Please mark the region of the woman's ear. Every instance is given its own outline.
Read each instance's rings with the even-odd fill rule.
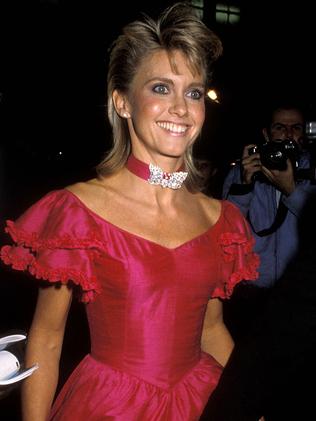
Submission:
[[[117,113],[123,118],[130,118],[129,105],[129,103],[125,95],[118,91],[119,90],[114,90],[112,96],[114,106]]]

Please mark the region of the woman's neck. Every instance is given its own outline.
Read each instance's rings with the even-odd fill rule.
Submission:
[[[158,166],[152,164],[148,164],[138,159],[131,153],[126,163],[126,168],[133,174],[145,180],[150,184],[164,188],[176,190],[181,188],[188,174],[181,168],[174,172],[167,172],[162,169]]]

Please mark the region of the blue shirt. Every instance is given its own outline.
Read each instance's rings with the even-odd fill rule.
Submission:
[[[288,196],[278,196],[276,187],[263,180],[256,180],[253,186],[241,185],[241,168],[238,163],[229,172],[224,182],[223,191],[223,198],[228,200],[237,205],[244,215],[249,221],[256,241],[255,246],[255,250],[260,256],[259,278],[255,284],[259,287],[271,287],[283,273],[289,263],[296,255],[300,246],[299,239],[298,221],[301,214],[308,199],[314,194],[316,199],[316,185],[309,180],[303,180],[297,181],[295,190]],[[269,229],[275,221],[278,207],[278,199],[287,207],[287,212],[284,220],[278,228],[273,232],[264,236],[260,236],[256,234],[265,229]],[[310,156],[308,152],[303,152],[300,157],[298,165],[299,169],[309,168],[310,164]],[[231,189],[232,185],[236,185],[241,189]]]

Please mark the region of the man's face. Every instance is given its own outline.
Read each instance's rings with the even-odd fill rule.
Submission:
[[[290,139],[296,142],[300,149],[302,149],[304,140],[304,120],[303,116],[299,110],[293,109],[279,109],[274,112],[272,122],[270,128],[270,140],[275,141],[282,141],[286,139]]]

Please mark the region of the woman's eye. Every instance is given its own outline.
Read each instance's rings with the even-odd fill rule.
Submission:
[[[188,96],[192,99],[196,100],[200,100],[204,95],[200,90],[196,89],[193,90],[188,92]]]
[[[169,91],[167,87],[167,86],[160,84],[153,86],[153,90],[155,93],[162,94],[167,94]]]

